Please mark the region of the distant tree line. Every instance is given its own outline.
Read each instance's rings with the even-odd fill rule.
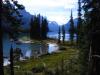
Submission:
[[[75,31],[75,27],[73,19],[72,9],[71,11],[70,22],[69,35],[70,33],[70,41],[72,45],[73,43],[75,40],[74,41],[74,36],[76,32]]]
[[[58,44],[63,43],[64,45],[65,41],[65,37],[67,37],[65,35],[66,33],[65,29],[66,31],[65,26],[66,25],[61,25],[63,26],[59,26],[58,35]]]

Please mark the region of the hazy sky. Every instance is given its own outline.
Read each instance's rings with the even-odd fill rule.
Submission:
[[[77,3],[78,0],[18,0],[19,3],[24,5],[26,10],[32,14],[34,15],[35,14],[39,14],[39,13],[44,16],[46,16],[49,21],[55,21],[59,24],[63,24],[67,23],[70,18],[70,13],[72,8],[73,12],[73,17],[76,18],[77,16],[77,6],[78,8]]]

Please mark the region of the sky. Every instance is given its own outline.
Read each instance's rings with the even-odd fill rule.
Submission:
[[[23,5],[24,5],[26,10],[33,15],[38,14],[40,14],[45,17],[50,21],[55,21],[60,25],[67,23],[69,21],[70,17],[71,9],[73,12],[73,18],[77,18],[77,13],[78,5],[77,4],[78,0],[18,0],[19,3]]]

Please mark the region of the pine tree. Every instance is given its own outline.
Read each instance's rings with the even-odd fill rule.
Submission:
[[[65,28],[63,24],[62,28],[62,32],[63,36],[62,35],[63,40],[62,38],[64,44],[65,40]]]
[[[3,62],[3,46],[2,37],[3,39],[2,27],[0,23],[0,74],[3,75],[4,75],[4,71]],[[1,14],[0,17],[1,19]]]
[[[81,11],[81,0],[78,0],[78,6],[79,4],[78,11],[78,19],[76,32],[77,36],[76,42],[77,40],[77,42],[78,47],[81,42],[82,36],[81,30],[82,32],[82,23],[81,14],[82,16]]]
[[[41,33],[42,37],[41,35],[42,39],[46,39],[47,38],[48,28],[48,23],[46,18],[43,19],[42,17],[42,22],[41,29]]]
[[[13,54],[13,49],[11,45],[10,54],[10,71],[11,75],[14,75],[14,66],[13,59],[14,61]]]
[[[3,14],[3,19],[7,21],[9,25],[10,29],[9,27],[9,31],[10,37],[14,39],[18,36],[20,28],[21,23],[21,19],[22,15],[20,14],[18,10],[20,9],[23,10],[24,8],[24,6],[17,3],[19,2],[14,0],[10,1],[8,0],[4,0],[2,6],[3,4],[3,12],[2,16]],[[11,2],[12,2],[12,3],[11,4]],[[17,15],[14,15],[15,14]]]
[[[61,43],[61,30],[59,25],[58,37],[58,43]]]
[[[40,39],[41,39],[41,22],[40,24],[41,15],[39,13],[37,16],[37,27],[36,25],[37,31],[37,38]]]
[[[41,29],[40,31],[40,15],[36,16],[34,16],[34,21],[32,16],[32,19],[31,17],[30,28],[30,35],[31,39],[40,39],[41,35],[40,34]]]
[[[31,26],[31,35],[33,39],[37,39],[37,34],[39,34],[39,32],[37,32],[38,27],[37,26],[38,22],[37,24],[37,17],[35,15],[33,23]],[[32,19],[31,20],[32,22]]]
[[[4,73],[3,68],[4,70],[3,65],[3,51],[2,38],[2,34],[1,23],[0,26],[0,74],[4,75]]]
[[[70,22],[70,30],[69,28],[70,40],[71,44],[73,44],[74,39],[75,29],[73,20],[72,9],[71,11],[71,15],[70,19],[71,17]]]
[[[42,21],[41,22],[41,18],[40,14],[36,16],[34,16],[34,21],[32,16],[32,19],[31,17],[30,26],[30,35],[31,39],[40,39],[38,40],[42,39],[46,39],[47,38],[47,34],[49,30],[48,28],[48,24],[47,19],[42,17]]]
[[[16,36],[15,36],[18,33],[19,25],[21,24],[21,19],[17,19],[17,17],[23,17],[19,14],[18,9],[24,9],[23,5],[18,4],[18,2],[14,0],[11,0],[11,1],[10,0],[3,0],[1,3],[2,3],[2,6],[1,6],[0,11],[2,11],[2,17],[0,16],[1,19],[3,23],[3,21],[6,20],[8,23],[10,27],[9,32],[7,32],[11,34],[11,38],[13,38],[13,37],[15,38]],[[3,24],[0,24],[0,75],[4,75],[4,71],[3,71],[4,68],[3,68],[3,47],[2,47],[2,37],[4,36],[2,35],[2,26],[3,26]],[[16,13],[17,17],[16,16],[13,16],[14,13]],[[14,4],[14,7],[13,4]],[[13,2],[11,3],[11,2]],[[18,7],[16,8],[16,7]],[[1,14],[0,14],[1,15]]]
[[[89,74],[87,75],[100,75],[99,66],[100,68],[100,58],[98,57],[93,57],[93,55],[97,55],[100,56],[99,45],[98,45],[100,41],[98,37],[100,36],[100,1],[98,0],[83,0],[84,4],[83,8],[84,8],[85,13],[84,17],[85,15],[85,20],[86,26],[85,27],[86,31],[84,31],[88,34],[85,35],[86,39],[85,41],[88,41],[86,43],[87,47],[85,47],[89,50],[90,50],[90,54],[89,54],[88,54],[90,58],[89,63]],[[89,53],[89,51],[87,52]]]
[[[2,40],[3,36],[2,28],[2,24],[0,24],[0,74],[3,75],[4,75],[4,71],[3,62],[3,44]],[[2,13],[3,15],[2,9],[3,11],[2,7],[4,7],[0,3],[0,21],[2,18]],[[1,1],[2,4],[2,2],[2,0]]]
[[[34,33],[35,35],[34,30],[33,24],[34,26],[33,16],[31,17],[30,26],[30,38],[33,39],[34,37]],[[34,20],[36,17],[35,15]]]

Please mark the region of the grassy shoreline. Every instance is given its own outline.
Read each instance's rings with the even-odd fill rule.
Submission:
[[[68,63],[69,62],[71,61],[69,60],[74,60],[75,63],[76,61],[76,65],[71,65],[76,67],[73,67],[72,71],[75,73],[72,74],[77,73],[74,75],[78,75],[78,72],[76,72],[73,70],[75,69],[79,70],[79,66],[77,61],[78,59],[78,49],[71,46],[70,47],[70,43],[69,42],[65,42],[65,44],[59,44],[59,45],[62,49],[59,51],[61,52],[49,54],[43,55],[36,59],[33,57],[31,57],[31,58],[24,61],[22,61],[15,63],[15,66],[19,66],[19,68],[14,68],[15,70],[15,75],[26,75],[23,73],[28,72],[32,73],[30,72],[32,72],[32,68],[36,68],[40,69],[45,66],[47,68],[45,69],[51,70],[55,70],[58,65],[60,66],[63,58],[64,62]],[[46,40],[43,40],[44,43],[52,42],[53,43],[57,43],[57,41],[50,39]],[[35,75],[44,75],[43,72],[38,73],[34,74]],[[35,42],[42,42],[40,41],[36,41],[35,39]],[[6,74],[4,75],[10,75],[8,74],[10,73]],[[33,74],[28,74],[31,75]]]

